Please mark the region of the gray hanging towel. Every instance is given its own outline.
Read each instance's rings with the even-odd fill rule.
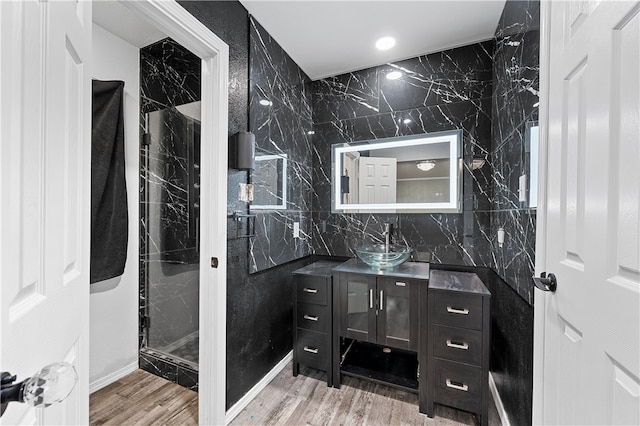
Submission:
[[[90,284],[118,276],[123,273],[127,255],[128,229],[128,211],[125,176],[123,104],[124,81],[103,81],[93,80],[92,123],[91,194],[91,235]]]

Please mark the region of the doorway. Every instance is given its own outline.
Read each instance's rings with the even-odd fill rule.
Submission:
[[[139,336],[154,347],[170,354],[175,353],[182,361],[198,367],[199,379],[199,401],[199,419],[201,423],[219,424],[224,422],[225,408],[225,345],[218,342],[225,342],[226,305],[226,218],[228,47],[201,23],[175,2],[94,2],[94,23],[98,15],[102,27],[124,39],[137,39],[136,46],[141,48],[159,40],[146,38],[150,34],[141,34],[141,27],[150,28],[163,38],[169,38],[190,51],[200,64],[201,78],[200,121],[193,117],[194,102],[183,102],[155,110],[156,116],[149,114],[149,123],[165,121],[168,116],[182,127],[187,138],[191,138],[191,164],[199,166],[198,171],[182,176],[194,191],[187,197],[190,222],[186,223],[187,247],[178,255],[178,250],[163,250],[172,254],[157,254],[161,259],[153,273],[182,282],[189,281],[192,285],[190,307],[184,311],[190,313],[189,328],[163,341],[164,336],[149,334],[155,324],[149,313],[141,310],[139,324],[152,326]],[[194,342],[199,349],[190,351],[190,355],[176,353],[182,342],[192,348]],[[211,257],[217,258],[219,267],[215,269],[209,266]],[[197,135],[208,142],[197,149]],[[180,238],[163,242],[166,248],[177,243]],[[188,260],[182,259],[181,267],[177,268],[179,256],[186,256]],[[137,176],[133,186],[139,190]],[[163,166],[172,168],[170,161]],[[129,203],[137,203],[137,197]],[[141,238],[140,246],[145,244]]]

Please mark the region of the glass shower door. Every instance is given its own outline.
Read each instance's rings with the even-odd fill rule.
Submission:
[[[147,134],[144,139],[143,192],[143,218],[146,252],[141,254],[147,299],[146,308],[146,347],[186,361],[197,367],[199,343],[199,247],[200,133],[200,101],[150,112],[146,116]]]

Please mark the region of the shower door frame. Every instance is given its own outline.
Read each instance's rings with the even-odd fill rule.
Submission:
[[[201,105],[201,146],[200,239],[199,295],[199,424],[225,424],[226,397],[226,233],[228,133],[228,85],[229,47],[224,42],[176,2],[146,0],[133,2],[120,0],[121,4],[135,12],[159,30],[201,58],[202,66]]]

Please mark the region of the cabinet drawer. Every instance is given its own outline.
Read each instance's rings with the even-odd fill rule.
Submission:
[[[476,412],[480,412],[482,385],[482,368],[445,360],[434,359],[435,365],[434,383],[435,381],[434,398],[435,402],[465,410]]]
[[[478,330],[482,330],[482,297],[475,295],[456,292],[436,291],[433,296],[434,298],[434,323]]]
[[[331,355],[329,349],[328,335],[326,334],[302,329],[298,328],[297,332],[298,336],[295,346],[296,356],[298,362],[314,368],[326,371],[328,370],[329,360]]]
[[[300,328],[325,333],[329,333],[330,318],[329,317],[329,307],[320,305],[302,303],[297,305],[296,320],[297,327]]]
[[[327,279],[323,277],[302,276],[298,276],[296,281],[297,289],[297,299],[298,303],[308,303],[322,305],[327,305]]]
[[[473,330],[439,325],[435,325],[433,331],[434,335],[433,346],[434,356],[445,359],[481,366],[482,356],[482,331],[478,330]]]

